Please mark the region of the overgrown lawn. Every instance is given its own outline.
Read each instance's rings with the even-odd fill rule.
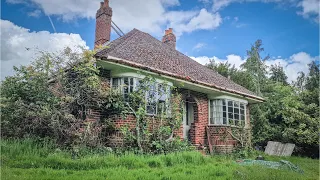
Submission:
[[[41,179],[95,179],[135,180],[152,179],[168,180],[179,179],[195,179],[199,180],[204,179],[256,179],[260,180],[265,179],[319,179],[319,161],[306,158],[295,157],[285,158],[265,156],[267,160],[278,161],[282,159],[287,160],[299,166],[305,172],[302,174],[291,171],[270,169],[258,166],[241,166],[235,163],[235,159],[230,156],[211,156],[205,157],[197,152],[183,152],[164,155],[137,155],[130,153],[119,155],[105,151],[88,152],[82,152],[80,157],[73,159],[70,152],[57,149],[52,143],[36,143],[31,140],[18,141],[14,140],[1,140],[1,179],[6,180]]]

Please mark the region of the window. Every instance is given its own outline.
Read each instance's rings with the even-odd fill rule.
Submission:
[[[169,99],[171,94],[170,90],[170,86],[163,84],[159,83],[158,85],[157,83],[157,101],[158,99],[157,108],[157,113],[158,115],[163,114],[170,116],[171,112],[170,108],[170,104]]]
[[[157,93],[156,84],[150,84],[147,92],[145,93],[147,94],[146,97],[146,110],[147,114],[155,115],[157,111]]]
[[[129,100],[129,93],[132,93],[134,89],[134,79],[136,78],[128,77],[124,77],[123,80],[123,85],[124,83],[123,90],[124,99],[127,101]]]
[[[170,115],[170,105],[169,101],[170,95],[170,87],[167,85],[159,83],[152,83],[148,85],[148,86],[146,94],[146,110],[147,114],[152,115],[159,115],[165,113],[167,116]],[[136,90],[139,85],[140,82],[138,78],[130,77],[123,77],[119,78],[112,78],[112,88],[118,90],[119,90],[119,92],[123,94],[125,100],[128,101],[129,99],[129,94]]]
[[[219,125],[225,125],[244,126],[245,124],[245,104],[241,102],[231,100],[223,99],[218,99],[214,100],[210,100],[209,103],[209,110],[210,108],[209,114],[210,120],[210,124]]]
[[[112,78],[112,88],[117,90],[123,94],[126,101],[129,97],[128,95],[133,92],[136,78],[130,77],[124,77],[122,78]]]

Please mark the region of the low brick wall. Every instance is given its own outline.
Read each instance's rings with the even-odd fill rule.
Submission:
[[[237,146],[237,141],[230,135],[231,127],[227,126],[208,126],[207,130],[209,131],[207,132],[209,137],[208,140],[208,144],[210,144],[212,145],[213,149],[214,152],[221,153],[231,153],[233,149]]]

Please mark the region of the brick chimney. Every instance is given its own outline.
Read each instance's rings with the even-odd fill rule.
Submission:
[[[162,42],[166,44],[172,48],[175,49],[176,47],[176,37],[173,33],[172,28],[167,29],[169,30],[165,30],[165,34],[162,39]]]
[[[111,26],[112,8],[109,7],[109,0],[104,0],[104,2],[100,2],[100,7],[97,11],[96,16],[96,20],[95,39],[95,48],[100,45],[102,45],[109,41],[110,41]]]

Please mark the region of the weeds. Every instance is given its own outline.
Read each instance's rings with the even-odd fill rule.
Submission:
[[[296,179],[318,179],[319,170],[318,169],[318,161],[310,159],[297,157],[281,158],[282,159],[288,160],[297,165],[306,172],[302,174],[289,171],[269,169],[258,166],[240,166],[234,162],[233,156],[227,155],[219,155],[206,157],[197,152],[193,151],[156,155],[139,155],[129,152],[118,155],[107,150],[81,150],[82,152],[78,159],[72,159],[70,150],[60,149],[51,141],[38,142],[31,139],[27,139],[23,141],[19,140],[2,140],[0,144],[1,146],[1,179],[8,179],[12,180],[19,179],[88,179],[125,179],[143,180],[148,179],[188,179],[279,179],[287,179],[292,176]],[[279,161],[279,157],[266,156],[266,160],[272,160]]]

